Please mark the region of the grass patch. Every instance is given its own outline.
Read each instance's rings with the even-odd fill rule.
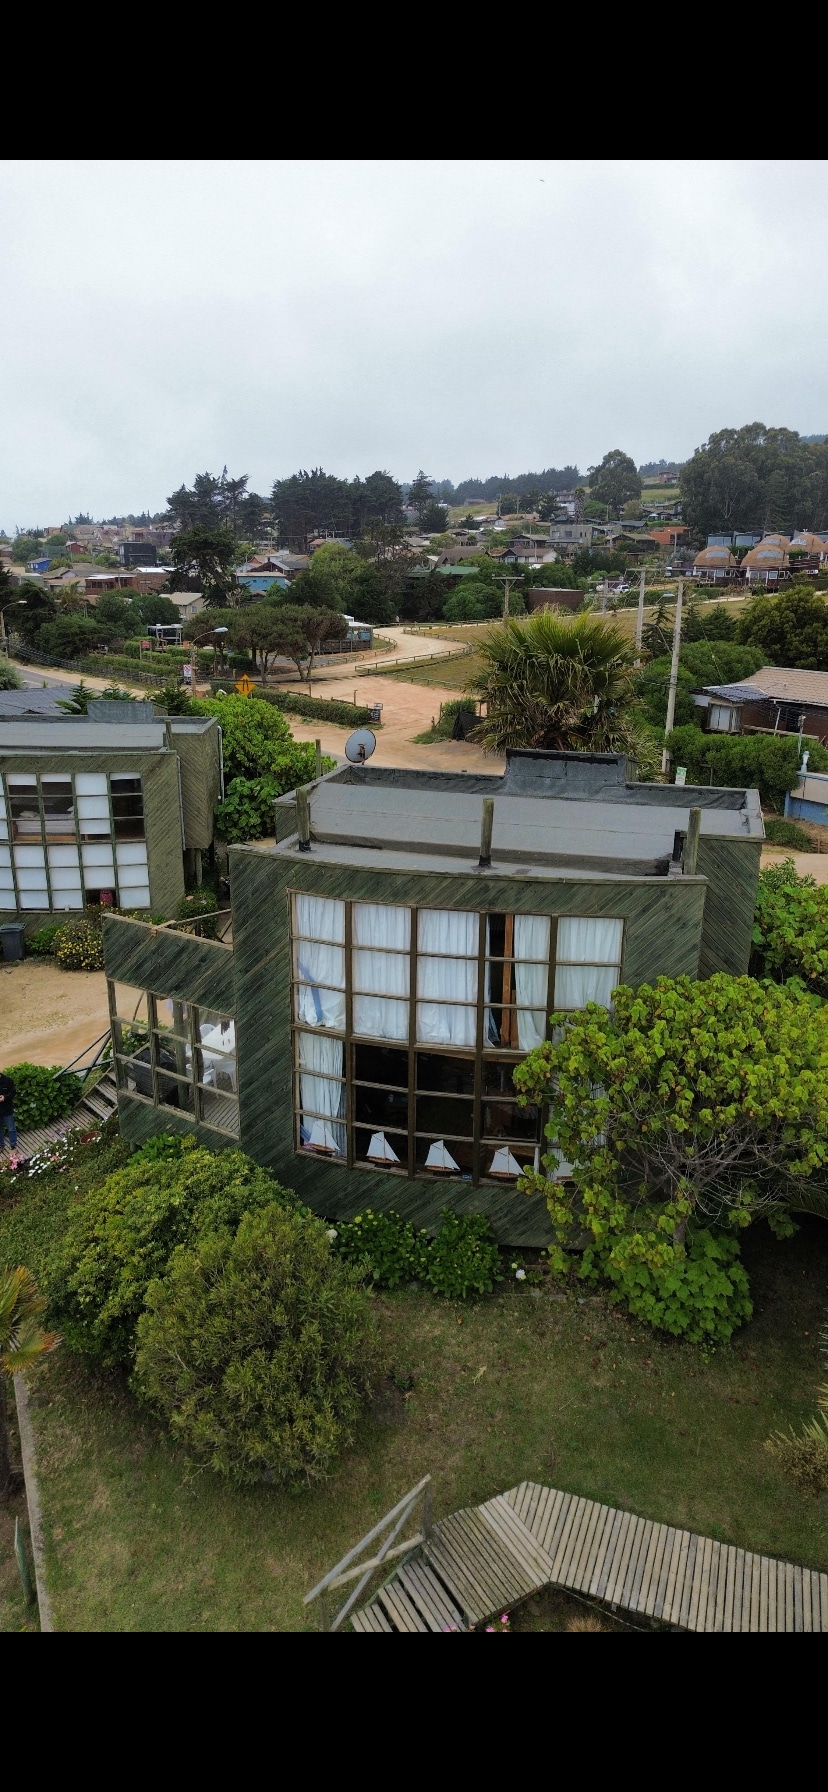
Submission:
[[[73,1631],[296,1631],[307,1627],[301,1594],[425,1472],[434,1476],[435,1517],[477,1503],[529,1477],[756,1550],[825,1568],[828,1498],[810,1499],[790,1488],[763,1446],[767,1435],[809,1416],[823,1368],[818,1347],[828,1285],[828,1226],[806,1218],[798,1235],[781,1244],[759,1225],[743,1241],[757,1315],[728,1347],[710,1354],[656,1336],[595,1298],[508,1282],[480,1305],[460,1307],[411,1290],[376,1299],[390,1369],[353,1449],[323,1489],[280,1494],[265,1487],[239,1494],[207,1474],[192,1474],[162,1429],[138,1407],[122,1380],[97,1375],[62,1347],[31,1377],[32,1411],[39,1452],[50,1580],[57,1628]],[[42,1274],[77,1187],[116,1166],[126,1148],[111,1141],[80,1154],[69,1173],[14,1185],[0,1210],[0,1261],[25,1261]],[[516,1629],[566,1629],[572,1602],[545,1595],[516,1619]],[[0,1628],[20,1629],[22,1606],[12,1577],[0,1575]]]
[[[801,826],[794,822],[782,819],[765,818],[764,824],[766,838],[769,843],[802,852],[818,852],[818,846],[807,831]]]

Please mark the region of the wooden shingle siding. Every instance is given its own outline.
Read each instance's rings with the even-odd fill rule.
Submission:
[[[168,918],[175,916],[185,892],[178,767],[177,755],[163,751],[144,756],[139,768],[143,779],[143,796],[148,863],[151,913]],[[142,756],[135,756],[134,769]]]
[[[220,767],[218,726],[198,733],[173,728],[172,737],[173,750],[180,760],[186,848],[208,849],[213,839],[214,829],[214,809],[220,798]]]
[[[708,878],[709,884],[705,906],[701,953],[697,975],[704,979],[721,971],[736,975],[746,974],[750,956],[752,931],[760,864],[761,840],[736,841],[706,837],[702,831],[697,862],[698,873]]]
[[[232,947],[171,929],[152,929],[144,923],[117,916],[105,916],[103,922],[104,957],[107,977],[161,995],[192,1002],[222,1012],[232,1013],[235,1009],[235,986],[234,957]]]

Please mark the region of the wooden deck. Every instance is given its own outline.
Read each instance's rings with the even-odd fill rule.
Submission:
[[[65,1118],[50,1123],[43,1127],[18,1131],[18,1144],[14,1147],[6,1146],[0,1153],[0,1169],[7,1168],[13,1158],[24,1162],[71,1131],[81,1128],[88,1130],[105,1122],[117,1111],[117,1092],[112,1074],[108,1072]]]
[[[478,1507],[463,1510],[435,1525],[423,1549],[401,1566],[366,1608],[354,1614],[350,1623],[360,1632],[442,1631],[474,1627],[498,1615],[546,1586],[556,1586],[616,1609],[656,1620],[676,1630],[702,1632],[828,1632],[828,1575],[745,1550],[532,1482],[525,1482]]]

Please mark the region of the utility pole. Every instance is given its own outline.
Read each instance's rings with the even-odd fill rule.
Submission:
[[[640,571],[640,581],[635,640],[637,659],[636,663],[640,665],[640,660],[642,647],[645,591],[646,573],[643,565]]]
[[[674,719],[681,634],[681,621],[684,581],[680,580],[678,584],[674,624],[671,667],[665,728],[665,734],[669,734],[673,726]],[[666,775],[669,765],[669,754],[665,743],[662,755],[662,774]]]
[[[509,598],[510,590],[512,586],[521,582],[523,575],[495,575],[495,582],[501,582],[504,586],[504,604],[503,615],[504,619],[508,619],[509,615]]]

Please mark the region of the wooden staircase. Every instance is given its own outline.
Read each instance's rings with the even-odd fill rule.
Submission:
[[[103,1124],[117,1112],[117,1091],[113,1074],[109,1070],[92,1089],[84,1095],[69,1115],[40,1128],[32,1128],[18,1131],[18,1145],[0,1150],[0,1169],[7,1168],[12,1159],[23,1164],[46,1147],[70,1132],[80,1129],[85,1131]]]

